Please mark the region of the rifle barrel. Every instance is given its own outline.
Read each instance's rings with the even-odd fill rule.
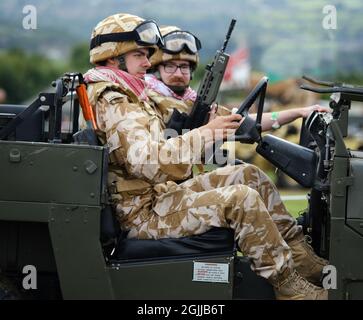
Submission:
[[[226,36],[225,40],[223,44],[222,50],[220,51],[224,52],[224,50],[225,50],[229,40],[232,32],[234,28],[236,21],[236,19],[232,19]]]

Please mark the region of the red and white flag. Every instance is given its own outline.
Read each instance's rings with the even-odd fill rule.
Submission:
[[[242,89],[248,87],[250,78],[250,69],[251,71],[249,60],[249,50],[245,47],[241,47],[231,54],[228,62],[227,66],[221,86],[221,90]]]

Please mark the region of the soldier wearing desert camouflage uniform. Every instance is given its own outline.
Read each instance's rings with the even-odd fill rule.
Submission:
[[[189,86],[193,73],[197,67],[199,62],[199,57],[198,52],[201,47],[199,39],[189,32],[180,30],[177,26],[164,26],[159,28],[165,44],[163,48],[158,49],[150,58],[150,62],[152,66],[145,77],[148,88],[148,95],[158,106],[163,115],[164,123],[169,121],[175,107],[181,112],[189,113],[196,97],[196,92]],[[303,108],[298,108],[282,111],[274,114],[277,119],[272,118],[272,113],[263,113],[262,126],[263,131],[267,131],[279,126],[289,123],[299,118],[306,118],[312,111],[317,110],[321,112],[329,112],[328,108],[322,107],[318,105],[314,105]],[[231,115],[231,110],[220,105],[215,113],[218,115]]]
[[[218,169],[210,173],[201,175],[184,183],[183,186],[190,188],[198,192],[231,185],[245,184],[258,192],[283,238],[288,244],[292,250],[295,266],[299,273],[312,282],[319,283],[323,267],[327,264],[327,261],[317,257],[303,235],[301,226],[297,225],[296,220],[289,214],[284,205],[275,186],[263,171],[251,164],[245,163],[237,166],[229,166]],[[168,122],[175,108],[182,112],[189,113],[196,97],[196,93],[189,85],[193,72],[196,68],[199,61],[198,50],[201,46],[199,40],[189,32],[183,31],[173,25],[159,28],[164,40],[164,46],[156,50],[150,59],[152,66],[149,73],[145,77],[148,87],[148,95],[155,103],[163,115],[164,122]],[[289,110],[282,113],[282,124],[288,123],[298,117],[303,117],[309,114],[312,110],[317,109],[321,111],[327,110],[319,106],[311,106],[311,107]],[[264,131],[271,129],[272,122],[267,120],[272,117],[268,113],[262,118]],[[230,110],[220,105],[216,115],[227,115],[231,114]]]
[[[286,215],[281,203],[269,199],[279,198],[276,190],[269,188],[263,180],[253,172],[248,178],[256,184],[262,184],[254,189],[244,184],[245,174],[231,173],[230,168],[222,168],[219,172],[199,176],[181,183],[177,182],[190,177],[193,163],[198,162],[206,144],[213,141],[213,131],[222,130],[224,137],[239,126],[242,117],[235,114],[217,117],[204,126],[166,141],[163,134],[165,127],[163,115],[152,100],[147,97],[145,83],[143,77],[150,66],[148,56],[156,49],[155,45],[161,44],[161,36],[155,23],[127,14],[116,14],[105,19],[98,24],[92,33],[90,61],[97,66],[84,74],[88,85],[89,98],[96,115],[99,139],[109,146],[109,187],[112,193],[113,203],[122,229],[129,231],[128,237],[144,239],[155,239],[167,237],[179,237],[200,234],[214,227],[229,227],[235,231],[235,238],[242,252],[251,258],[252,266],[256,273],[268,279],[274,287],[277,298],[296,299],[324,299],[328,296],[326,291],[308,282],[294,270],[291,251],[271,218],[269,210],[279,212],[282,218]],[[262,199],[255,189],[259,189],[263,195]]]

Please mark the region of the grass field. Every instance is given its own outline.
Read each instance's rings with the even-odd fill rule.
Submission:
[[[307,208],[307,201],[303,200],[291,200],[287,201],[284,201],[284,203],[288,210],[291,214],[293,216],[296,218],[298,217],[300,212]]]
[[[284,203],[288,210],[295,218],[298,217],[300,212],[307,208],[308,203],[306,198],[307,191],[304,189],[300,189],[296,190],[280,190],[280,193],[282,197]],[[286,198],[291,198],[291,196],[297,196],[298,200],[286,200]],[[299,199],[303,197],[306,199]]]

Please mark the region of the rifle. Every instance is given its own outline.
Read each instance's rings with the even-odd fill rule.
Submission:
[[[198,90],[197,96],[190,114],[182,113],[175,109],[174,110],[171,118],[166,127],[176,130],[180,136],[182,133],[182,129],[193,129],[201,126],[208,122],[211,105],[215,102],[223,78],[229,59],[229,55],[224,52],[226,48],[235,25],[236,20],[232,19],[225,39],[222,48],[218,50],[211,64],[207,65],[204,75]]]

